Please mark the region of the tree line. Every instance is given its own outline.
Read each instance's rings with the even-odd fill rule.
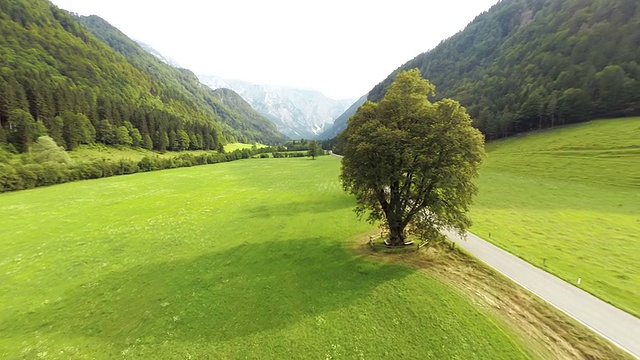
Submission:
[[[129,159],[112,160],[104,159],[76,163],[70,159],[64,148],[58,146],[52,138],[47,136],[40,136],[30,148],[29,152],[22,154],[18,157],[5,150],[0,149],[0,192],[20,190],[69,182],[142,172],[210,164],[246,159],[258,154],[267,154],[278,150],[278,148],[271,147],[243,149],[227,153],[212,152],[199,154],[184,153],[171,157],[162,157],[158,155],[148,155],[138,161]]]

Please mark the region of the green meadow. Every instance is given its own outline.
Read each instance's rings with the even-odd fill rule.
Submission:
[[[327,156],[314,161],[306,158],[282,159],[255,159],[76,182],[0,195],[0,358],[101,359],[126,358],[252,358],[256,359],[317,358],[521,359],[533,358],[523,341],[511,333],[506,325],[459,292],[423,272],[358,255],[347,246],[349,240],[372,229],[366,222],[358,221],[352,211],[354,200],[342,192],[338,178],[340,160]]]
[[[488,155],[482,168],[479,183],[479,193],[471,214],[474,221],[473,232],[518,256],[574,284],[581,278],[580,287],[633,314],[640,316],[640,191],[640,118],[595,121],[488,143],[487,148]]]
[[[254,145],[258,148],[263,148],[268,146],[261,144],[257,143],[257,144],[236,143],[235,143],[225,144],[224,148],[226,152],[231,152],[235,150],[249,149],[253,147]]]

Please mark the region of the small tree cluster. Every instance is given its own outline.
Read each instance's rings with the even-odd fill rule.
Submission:
[[[309,149],[307,152],[307,156],[311,156],[314,161],[317,156],[323,155],[323,151],[317,141],[313,140],[309,142]]]

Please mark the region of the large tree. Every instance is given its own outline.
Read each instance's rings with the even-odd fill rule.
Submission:
[[[478,130],[472,127],[470,118],[465,109],[456,101],[447,98],[432,104],[427,97],[434,94],[435,87],[421,76],[417,69],[401,72],[379,103],[365,102],[349,121],[347,128],[342,135],[346,142],[341,172],[341,178],[344,190],[356,196],[357,201],[356,212],[360,215],[367,214],[371,223],[380,220],[389,230],[388,244],[402,246],[408,234],[415,234],[426,240],[436,237],[440,230],[447,228],[462,232],[472,224],[466,214],[477,189],[473,182],[484,154],[484,138]]]

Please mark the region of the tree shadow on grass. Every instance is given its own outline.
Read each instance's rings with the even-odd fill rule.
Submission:
[[[270,203],[265,205],[259,204],[246,208],[244,211],[248,218],[267,218],[275,216],[289,216],[301,214],[316,214],[351,208],[355,208],[355,201],[351,198],[341,194],[339,195],[328,195],[320,199],[308,201],[298,201],[282,202],[278,204]]]
[[[345,306],[356,299],[367,295],[381,283],[406,276],[414,271],[409,268],[366,260],[358,257],[322,238],[314,238],[296,241],[240,245],[222,252],[205,254],[199,257],[144,265],[109,274],[92,283],[84,284],[37,310],[10,319],[4,326],[4,334],[22,337],[37,333],[43,336],[96,338],[116,347],[134,344],[155,344],[175,340],[218,342],[246,336],[259,332],[283,328],[304,318]]]

